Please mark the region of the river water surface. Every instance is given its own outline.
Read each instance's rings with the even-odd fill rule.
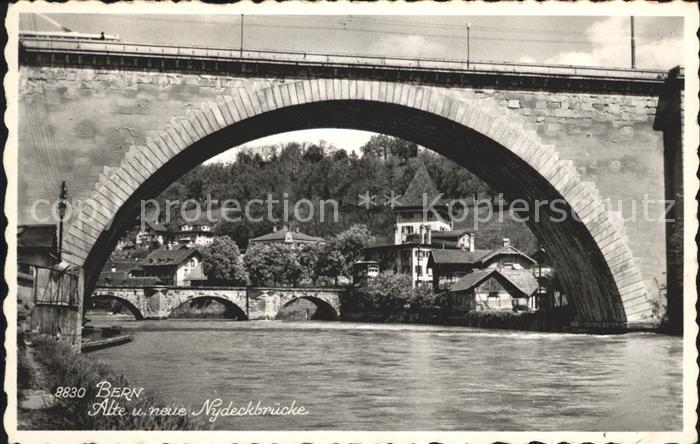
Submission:
[[[641,333],[607,336],[520,332],[457,327],[320,322],[193,320],[166,320],[158,321],[114,321],[135,338],[131,343],[91,353],[125,375],[131,384],[159,393],[164,401],[200,408],[206,400],[218,398],[241,406],[261,401],[261,405],[303,405],[310,413],[304,416],[272,416],[219,417],[213,427],[222,430],[291,430],[314,429],[356,430],[509,430],[652,431],[682,429],[682,342],[680,338]]]

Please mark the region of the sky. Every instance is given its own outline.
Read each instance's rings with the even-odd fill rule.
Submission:
[[[331,15],[244,15],[243,20],[243,47],[247,49],[300,51],[341,54],[376,55],[421,58],[467,59],[467,25],[469,25],[469,53],[471,60],[615,67],[630,67],[630,18],[623,16],[507,16],[355,15],[351,16]],[[77,32],[116,34],[125,42],[132,43],[229,48],[241,48],[241,16],[232,14],[204,15],[120,14],[46,14],[42,17],[34,14],[21,14],[20,30],[58,31],[56,23]],[[667,70],[683,62],[683,21],[677,17],[635,17],[636,64],[638,68]],[[277,135],[251,142],[251,146],[289,142],[317,142],[324,140],[340,149],[356,150],[368,140],[372,133],[350,130],[318,129]],[[208,161],[230,161],[235,155],[235,150],[230,150]]]

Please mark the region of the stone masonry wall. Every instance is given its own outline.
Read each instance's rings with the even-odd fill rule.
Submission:
[[[172,117],[182,115],[232,88],[244,87],[256,89],[284,80],[235,78],[203,75],[65,68],[21,67],[19,83],[19,223],[36,223],[48,214],[44,206],[33,216],[31,206],[38,199],[55,200],[59,184],[51,180],[59,176],[67,181],[71,198],[83,199],[89,196],[104,166],[116,167],[131,145],[142,145],[166,126]],[[665,269],[664,223],[643,221],[642,202],[645,195],[654,200],[664,200],[663,151],[662,134],[652,129],[657,97],[600,94],[552,93],[541,91],[506,91],[462,88],[460,93],[466,98],[492,98],[505,109],[522,114],[546,144],[555,145],[561,159],[572,160],[584,180],[594,182],[603,198],[611,198],[614,208],[619,200],[633,254],[641,259],[641,270],[652,294]],[[658,218],[664,206],[652,206],[653,217]],[[48,166],[41,159],[51,158],[53,149],[58,152]],[[633,203],[637,205],[637,219],[631,220]]]

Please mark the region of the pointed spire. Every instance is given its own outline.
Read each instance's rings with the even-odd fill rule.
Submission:
[[[405,192],[399,199],[399,206],[422,207],[424,202],[424,194],[428,203],[432,202],[440,193],[437,189],[425,165],[422,161],[419,161],[418,167],[414,176],[408,186]]]

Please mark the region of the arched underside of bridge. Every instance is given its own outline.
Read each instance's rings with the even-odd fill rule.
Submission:
[[[328,302],[322,299],[311,296],[304,296],[302,297],[296,298],[286,303],[279,309],[274,319],[278,319],[281,313],[292,304],[298,301],[303,300],[311,302],[316,306],[316,310],[311,319],[316,320],[338,320],[339,314],[336,308]]]
[[[83,204],[83,211],[72,223],[65,237],[65,259],[84,268],[87,291],[91,289],[103,264],[119,238],[139,214],[141,200],[156,196],[178,177],[209,158],[230,148],[261,137],[288,131],[316,128],[345,128],[379,132],[407,139],[436,151],[467,168],[504,195],[507,202],[522,199],[529,203],[531,220],[527,224],[551,255],[579,325],[594,328],[628,328],[634,326],[653,326],[654,320],[646,289],[620,222],[607,216],[595,190],[582,183],[571,162],[560,160],[554,147],[543,145],[533,131],[526,130],[516,116],[493,104],[464,99],[447,90],[381,82],[319,79],[277,85],[254,91],[240,88],[218,98],[217,103],[204,103],[200,109],[172,119],[169,127],[145,146],[133,147],[117,168],[104,170],[90,204]],[[568,217],[563,220],[547,206],[541,206],[539,222],[534,221],[535,201],[550,202],[561,199],[562,207],[579,218]]]
[[[89,299],[94,302],[101,300],[107,300],[116,301],[129,310],[130,313],[134,316],[136,320],[143,320],[144,316],[140,309],[131,302],[126,299],[107,293],[98,293],[90,296]]]
[[[179,308],[187,304],[191,304],[197,301],[204,301],[209,300],[219,302],[225,307],[224,316],[229,319],[244,320],[249,320],[244,310],[234,302],[224,298],[213,296],[200,296],[188,299],[170,309],[167,315],[169,318]]]

